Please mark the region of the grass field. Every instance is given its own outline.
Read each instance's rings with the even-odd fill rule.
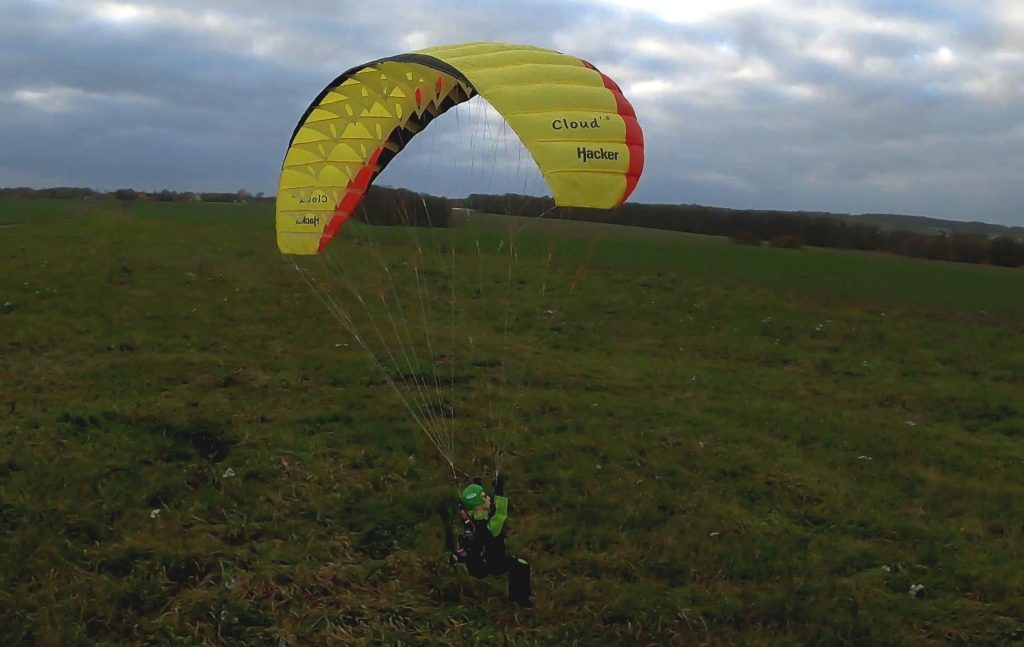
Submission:
[[[506,604],[503,581],[475,581],[447,565],[436,507],[452,493],[451,474],[372,367],[275,248],[271,209],[267,206],[2,200],[0,209],[0,488],[0,633],[4,644],[386,644],[637,645],[692,644],[1004,644],[1024,635],[1024,273],[996,268],[924,262],[884,255],[732,246],[717,239],[571,223],[531,224],[521,245],[559,249],[566,263],[553,272],[522,257],[519,277],[551,279],[548,293],[518,292],[507,352],[525,360],[513,374],[519,424],[505,468],[512,507],[510,546],[533,561],[536,608],[522,613]],[[471,427],[486,361],[460,370],[459,395]],[[401,231],[391,231],[386,249],[398,259],[408,251]],[[465,468],[474,469],[475,439],[457,448]],[[499,235],[502,223],[478,218],[474,227]]]

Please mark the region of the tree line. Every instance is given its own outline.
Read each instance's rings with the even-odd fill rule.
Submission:
[[[873,222],[858,222],[857,217],[816,212],[795,212],[764,210],[738,210],[707,206],[627,203],[616,209],[606,210],[555,207],[552,198],[525,196],[515,194],[493,195],[473,194],[456,204],[478,211],[530,217],[539,216],[661,229],[727,237],[740,244],[773,244],[780,247],[799,247],[803,245],[841,249],[888,252],[917,258],[1018,267],[1024,266],[1024,241],[1009,228],[1001,227],[1004,233],[994,235],[978,232],[977,223],[965,224],[965,230],[935,231],[884,228]]]
[[[85,199],[108,199],[129,202],[137,200],[150,200],[160,202],[187,202],[192,201],[230,203],[244,203],[252,201],[274,201],[273,197],[267,197],[262,193],[253,194],[243,189],[233,192],[201,192],[164,190],[152,192],[139,191],[131,188],[122,188],[105,192],[83,187],[56,187],[40,189],[25,187],[15,187],[13,188],[0,188],[0,197],[15,198]]]
[[[771,244],[779,247],[796,248],[806,245],[842,249],[888,252],[918,258],[1014,267],[1024,266],[1024,236],[1021,229],[974,223],[955,223],[923,218],[876,215],[862,217],[816,212],[795,212],[768,210],[740,210],[694,205],[649,204],[629,203],[612,210],[555,207],[552,198],[507,194],[497,195],[473,194],[464,199],[451,200],[402,189],[374,186],[364,197],[355,217],[375,225],[445,227],[449,225],[451,207],[463,207],[483,212],[530,217],[537,216],[670,230],[727,237],[739,244]],[[128,189],[102,192],[87,188],[63,187],[41,189],[19,188],[0,188],[0,197],[78,199],[111,199],[127,202],[144,199],[167,202],[197,201],[235,203],[274,201],[262,193],[252,194],[243,189],[233,192],[179,192],[167,190],[149,193]],[[901,221],[931,229],[907,229],[892,225]],[[942,222],[950,229],[935,230],[935,224]]]

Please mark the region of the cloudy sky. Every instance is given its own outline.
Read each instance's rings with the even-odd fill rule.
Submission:
[[[543,45],[585,58],[617,80],[633,103],[647,135],[647,166],[633,200],[735,207],[901,213],[1024,226],[1024,3],[1019,0],[712,0],[524,0],[303,0],[177,0],[173,1],[5,0],[0,4],[0,186],[89,186],[102,189],[246,190],[273,194],[283,153],[295,122],[318,91],[341,71],[368,60],[431,45],[478,39]],[[434,177],[422,165],[445,163],[444,159],[409,156],[408,177]]]

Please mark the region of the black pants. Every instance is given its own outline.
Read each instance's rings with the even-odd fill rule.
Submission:
[[[479,561],[470,559],[467,564],[470,575],[480,578],[508,573],[508,592],[510,601],[519,605],[529,605],[532,594],[531,575],[530,563],[524,559],[503,554],[492,554]]]

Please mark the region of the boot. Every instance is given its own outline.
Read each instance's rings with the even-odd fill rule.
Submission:
[[[529,608],[533,607],[533,603],[530,599],[532,596],[530,563],[521,558],[513,558],[511,561],[508,583],[510,601],[517,606]]]

